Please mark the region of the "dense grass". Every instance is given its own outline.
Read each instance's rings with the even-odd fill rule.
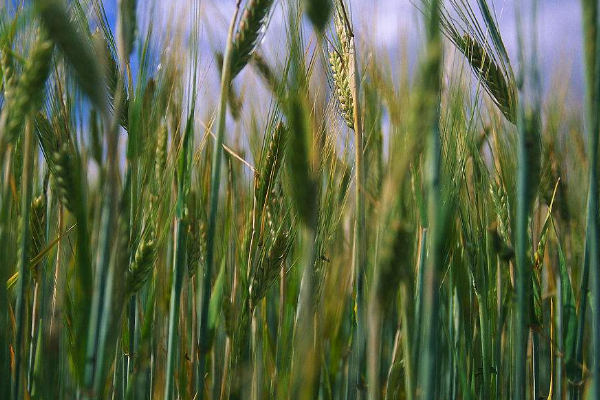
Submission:
[[[600,268],[597,146],[600,132],[600,47],[597,0],[582,0],[586,96],[574,100],[564,79],[543,98],[536,42],[536,0],[517,2],[518,58],[510,60],[496,20],[494,4],[485,0],[422,0],[415,3],[423,18],[423,39],[414,74],[389,61],[363,29],[356,29],[351,0],[233,0],[229,28],[216,27],[226,39],[208,64],[200,44],[203,28],[217,25],[200,1],[188,1],[188,21],[169,20],[167,26],[153,24],[159,10],[153,2],[119,1],[117,29],[112,32],[101,0],[37,0],[30,2],[6,2],[0,13],[1,89],[0,158],[0,399],[126,398],[201,399],[597,399],[600,392]],[[273,12],[283,14],[285,53],[276,61],[260,41]],[[206,89],[212,79],[218,79],[218,94]],[[204,65],[215,66],[207,76]]]

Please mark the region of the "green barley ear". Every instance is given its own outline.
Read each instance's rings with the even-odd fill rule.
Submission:
[[[192,190],[188,195],[185,220],[187,225],[187,242],[186,247],[187,257],[188,275],[190,278],[194,276],[199,266],[203,269],[204,263],[204,257],[206,246],[206,233],[204,223],[199,220],[197,209],[196,192]]]
[[[266,24],[269,13],[275,0],[249,0],[239,22],[238,29],[233,42],[232,52],[231,77],[232,80],[241,72],[248,62],[256,46],[260,36]]]
[[[168,131],[166,124],[160,124],[158,135],[156,148],[155,161],[155,178],[156,182],[161,182],[164,180],[163,175],[166,166],[167,158],[167,153]]]
[[[201,270],[204,266],[204,257],[206,250],[206,228],[204,223],[197,221],[195,222],[197,223],[188,225],[187,249],[188,259],[188,275],[190,278],[194,276],[200,266]]]
[[[30,212],[30,223],[29,221],[31,246],[29,248],[29,259],[31,260],[41,253],[45,246],[46,216],[47,205],[45,195],[43,194],[33,199]],[[36,281],[39,277],[39,268],[37,263],[34,267],[33,276]]]
[[[289,252],[291,243],[289,233],[285,232],[281,230],[274,241],[266,258],[260,262],[256,271],[250,287],[250,303],[252,308],[263,298],[274,283],[279,275],[282,267]]]
[[[500,181],[490,180],[490,193],[494,210],[496,215],[498,232],[503,241],[509,244],[511,235],[510,229],[511,225],[509,200],[504,186]]]
[[[5,45],[2,51],[2,54],[0,60],[0,64],[2,68],[3,84],[5,102],[10,102],[10,100],[13,96],[12,91],[15,81],[13,80],[14,72],[14,66],[12,61],[11,50],[9,46]]]
[[[263,80],[272,93],[277,94],[279,90],[280,84],[279,79],[273,69],[269,64],[265,58],[258,52],[254,52],[250,62],[256,70],[259,75]]]
[[[255,193],[257,204],[257,209],[262,210],[263,207],[266,201],[267,194],[272,189],[278,174],[283,160],[287,130],[284,124],[280,122],[274,130],[269,142],[269,146],[261,164],[260,171],[258,172],[257,181],[255,187]]]
[[[474,73],[480,80],[485,90],[491,97],[494,103],[511,123],[516,124],[517,95],[516,84],[509,57],[501,37],[497,22],[486,1],[482,0],[477,0],[478,10],[477,12],[469,1],[449,1],[452,10],[448,10],[444,5],[440,6],[439,21],[439,27],[446,36],[466,57]],[[435,0],[420,0],[428,13]]]
[[[129,129],[128,123],[129,111],[129,100],[125,85],[119,85],[119,81],[123,75],[118,62],[118,57],[102,31],[97,29],[92,35],[92,40],[95,51],[101,61],[102,71],[105,77],[105,81],[110,102],[110,106],[114,111],[114,103],[117,96],[117,90],[120,90],[121,110],[120,125],[127,130]]]
[[[488,51],[469,34],[465,33],[463,36],[463,40],[459,42],[459,47],[461,51],[466,57],[475,73],[481,80],[486,90],[490,95],[496,105],[511,123],[516,123],[516,102],[517,96],[516,91],[516,87],[511,79],[495,61]]]
[[[314,26],[318,31],[323,32],[329,21],[330,16],[332,8],[331,0],[304,0],[305,11],[310,20]]]
[[[54,154],[53,159],[54,168],[53,169],[53,173],[55,180],[55,186],[62,205],[72,213],[74,213],[76,209],[77,203],[76,193],[80,193],[76,186],[79,182],[76,173],[75,164],[73,158],[73,153],[68,143],[64,143]]]
[[[136,18],[136,14],[137,0],[119,0],[119,6],[118,35],[120,44],[122,48],[121,50],[124,56],[129,56],[133,50],[136,31],[137,27]]]
[[[142,239],[137,247],[133,262],[130,266],[127,281],[128,292],[133,295],[141,289],[150,276],[155,262],[156,246],[156,240],[153,231],[149,231]]]
[[[60,0],[34,0],[33,2],[51,40],[59,46],[69,64],[73,67],[77,81],[85,93],[98,108],[103,112],[107,111],[107,94],[105,89],[104,78],[91,44],[82,35],[72,21],[64,1]]]
[[[53,48],[52,43],[46,39],[42,32],[31,53],[27,59],[21,77],[16,85],[14,82],[16,78],[13,72],[9,72],[10,77],[6,87],[9,93],[5,92],[6,105],[3,109],[1,119],[4,130],[2,136],[2,144],[6,145],[14,142],[23,128],[27,115],[40,107],[43,101],[43,93],[46,80],[49,74]],[[10,71],[10,67],[5,68]]]
[[[339,105],[339,110],[346,123],[350,129],[354,129],[354,111],[350,80],[350,40],[346,24],[339,12],[337,12],[334,20],[337,36],[337,40],[338,44],[329,51],[329,61],[331,69],[331,75],[333,82],[334,91]]]

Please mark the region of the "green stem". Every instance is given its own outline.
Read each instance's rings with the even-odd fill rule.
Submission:
[[[364,353],[366,342],[366,309],[367,305],[365,296],[364,281],[366,267],[365,214],[364,188],[365,178],[363,160],[363,138],[360,103],[360,79],[356,49],[355,38],[351,32],[349,51],[349,76],[353,102],[355,157],[355,170],[356,176],[355,189],[356,213],[355,218],[353,267],[355,282],[356,308],[356,336],[353,346],[353,357],[356,357],[353,364],[356,369],[353,378],[356,383],[358,399],[364,398],[364,376],[365,370]]]
[[[598,111],[600,104],[600,31],[598,27],[598,2],[589,2],[591,9],[595,36],[587,36],[586,48],[590,49],[590,59],[586,66],[588,72],[586,86],[587,95],[586,108],[586,124],[588,139],[589,165],[589,188],[588,195],[587,228],[589,244],[589,259],[591,275],[591,290],[593,297],[594,311],[592,315],[592,326],[593,350],[591,358],[592,398],[598,398],[600,394],[600,314],[597,310],[600,310],[600,251],[598,243],[600,237],[598,192],[599,188],[598,177],[598,149],[600,129],[600,118]]]
[[[19,259],[19,269],[20,277],[18,287],[18,293],[16,309],[16,320],[17,326],[15,348],[15,370],[12,395],[14,399],[21,399],[21,365],[23,361],[23,343],[25,338],[27,321],[25,313],[26,295],[29,279],[29,262],[28,258],[29,242],[29,217],[32,193],[34,153],[34,145],[32,127],[31,122],[28,122],[25,130],[24,153],[24,158],[22,184],[21,207],[22,212],[21,217],[20,250]]]
[[[525,399],[527,352],[528,335],[529,331],[527,322],[530,297],[531,276],[527,259],[527,223],[528,219],[527,202],[528,169],[527,162],[527,142],[522,108],[519,108],[518,127],[519,127],[518,142],[517,201],[516,242],[516,290],[517,298],[515,352],[515,400]]]
[[[167,360],[166,379],[164,397],[165,400],[169,400],[173,398],[175,355],[177,350],[176,331],[179,320],[180,302],[180,297],[185,267],[185,247],[186,235],[185,224],[181,218],[177,218],[175,228],[175,235],[176,239],[174,251],[175,256],[173,281],[170,299],[168,337]]]
[[[434,0],[431,4],[428,25],[427,55],[422,95],[426,97],[427,114],[430,118],[425,124],[428,135],[427,143],[428,149],[427,159],[428,167],[428,221],[431,238],[430,252],[425,266],[423,286],[422,346],[420,367],[419,388],[422,399],[431,400],[435,398],[436,390],[435,370],[438,356],[437,351],[437,331],[439,327],[439,317],[438,313],[440,274],[444,239],[442,226],[443,210],[440,181],[441,167],[441,142],[439,126],[439,104],[441,88],[441,65],[442,47],[439,30],[439,21],[440,1]]]
[[[198,307],[200,311],[199,332],[198,336],[200,351],[197,376],[198,400],[202,400],[204,396],[204,379],[208,340],[208,309],[211,292],[211,279],[214,260],[214,254],[219,190],[221,177],[222,155],[226,121],[227,105],[231,81],[232,48],[235,25],[240,8],[240,0],[238,0],[229,28],[221,79],[221,92],[219,102],[216,139],[214,143],[211,173],[210,208],[207,236],[206,260],[202,288],[198,295]]]

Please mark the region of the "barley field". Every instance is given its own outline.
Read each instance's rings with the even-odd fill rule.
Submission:
[[[173,1],[186,12],[171,15],[159,1],[112,0],[116,22],[109,20],[103,0],[5,0],[0,11],[0,399],[222,399],[416,400],[461,399],[600,400],[600,207],[599,203],[600,67],[600,1],[580,0],[582,92],[572,91],[568,78],[545,76],[539,53],[539,0],[513,1],[517,49],[509,53],[499,21],[500,0],[411,0],[419,23],[418,51],[392,57],[373,40],[373,27],[354,28],[370,18],[356,13],[355,0],[222,0],[225,20],[202,0]],[[277,50],[264,39],[275,12],[280,20]]]

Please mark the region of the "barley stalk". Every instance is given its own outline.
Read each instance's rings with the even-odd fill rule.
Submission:
[[[600,33],[598,15],[598,6],[597,2],[585,0],[583,4],[584,29],[585,35],[584,44],[586,59],[586,98],[585,113],[587,124],[587,128],[589,159],[589,185],[588,190],[586,243],[585,247],[586,255],[589,254],[589,267],[584,267],[584,275],[587,268],[591,270],[591,278],[590,283],[594,309],[600,309],[600,250],[598,244],[600,237],[600,221],[598,215],[599,206],[598,191],[598,132],[600,128],[600,118],[597,112],[600,102]],[[594,350],[591,373],[592,377],[592,397],[598,397],[600,392],[600,317],[596,311],[592,319],[592,334]],[[581,296],[586,296],[584,289]]]
[[[242,51],[248,51],[248,41],[255,41],[250,36],[257,27],[251,26],[250,22],[256,23],[256,21],[247,19],[244,25],[240,24],[237,38],[234,42],[234,29],[240,7],[240,1],[238,0],[229,28],[224,57],[221,80],[221,91],[219,99],[216,140],[214,141],[213,156],[211,172],[210,209],[207,236],[206,262],[202,292],[198,296],[198,306],[200,310],[199,333],[200,348],[205,349],[207,341],[208,308],[210,299],[212,270],[214,258],[214,243],[216,232],[216,221],[218,201],[218,194],[220,186],[222,151],[226,121],[227,103],[231,81],[235,75],[233,67],[236,57],[239,63],[243,58],[250,56],[249,52],[245,55]],[[198,364],[197,387],[203,388],[206,354],[202,353]],[[259,16],[259,12],[267,12],[263,9],[256,9],[246,9],[247,18]],[[205,391],[199,390],[199,400],[203,399]],[[246,58],[242,65],[237,68],[242,69],[249,58]],[[238,55],[234,57],[236,47]]]

